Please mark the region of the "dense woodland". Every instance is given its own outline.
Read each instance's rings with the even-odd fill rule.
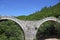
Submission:
[[[13,21],[9,20],[0,20],[0,40],[24,40],[24,34],[23,30],[19,27],[20,26]],[[43,23],[39,29],[38,30],[37,35],[36,33],[36,38],[33,40],[39,40],[43,39],[43,40],[47,38],[60,38],[60,23],[59,23],[52,21],[48,21],[44,23]],[[15,17],[21,20],[38,20],[48,17],[53,16],[59,19],[60,19],[60,3],[57,4],[53,6],[47,7],[42,8],[41,11],[36,12],[27,16],[21,16]]]
[[[0,40],[25,40],[23,39],[24,37],[24,32],[23,31],[18,24],[17,25],[14,21],[8,20],[1,20],[0,23]]]
[[[60,3],[57,4],[53,6],[47,7],[42,8],[41,11],[38,11],[34,13],[27,16],[18,16],[17,18],[21,20],[38,20],[48,17],[52,16],[57,17],[59,17],[60,15]]]

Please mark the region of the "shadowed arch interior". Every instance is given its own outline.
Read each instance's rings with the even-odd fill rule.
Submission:
[[[41,37],[41,39],[37,39],[37,40],[45,40],[45,38],[53,38],[56,37],[56,38],[60,38],[60,35],[56,37],[56,35],[57,33],[55,33],[55,31],[57,32],[58,30],[55,30],[56,28],[55,28],[57,26],[59,27],[60,26],[59,24],[60,24],[60,23],[57,22],[57,21],[54,21],[54,20],[48,20],[41,24],[40,27],[39,27],[36,35],[38,37],[40,35],[40,37],[39,38]],[[55,34],[55,36],[50,36],[50,37],[47,37],[46,35],[48,35],[48,32],[50,31],[52,34]],[[43,31],[45,31],[44,33]],[[45,34],[44,36],[43,34]],[[43,29],[45,29],[43,30]],[[59,26],[58,25],[59,25]],[[42,28],[42,29],[41,28]],[[50,30],[49,30],[50,29]],[[60,29],[59,29],[60,30]],[[49,30],[49,31],[48,30]],[[60,31],[59,31],[60,32]],[[41,35],[40,34],[41,34]],[[43,36],[42,36],[43,35]],[[45,37],[44,37],[45,36]]]
[[[10,21],[16,23],[14,24],[18,24],[17,25],[21,30],[23,32],[24,38],[23,39],[25,40],[25,35],[23,30],[19,24],[12,20],[6,19],[0,19],[0,22],[4,22],[5,20],[5,22]],[[9,25],[8,23],[7,25]],[[13,29],[12,31],[14,31]]]

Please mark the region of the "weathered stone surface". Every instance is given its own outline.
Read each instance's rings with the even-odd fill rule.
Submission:
[[[47,39],[44,40],[60,40],[60,39],[54,38],[51,38]]]
[[[1,15],[0,20],[8,19],[11,20],[15,22],[19,25],[20,25],[20,26],[24,32],[25,36],[25,40],[33,40],[35,37],[38,29],[41,25],[42,24],[47,21],[50,20],[55,21],[59,23],[60,23],[60,22],[57,18],[53,17],[48,17],[38,21],[28,21],[20,20],[14,17],[10,16],[2,16]]]

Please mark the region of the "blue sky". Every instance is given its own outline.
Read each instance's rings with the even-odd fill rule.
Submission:
[[[24,15],[28,15],[33,13],[37,11],[42,9],[43,7],[48,6],[46,7],[52,6],[58,3],[59,1],[60,3],[60,0],[0,0],[0,15],[5,16],[17,16],[21,15],[19,16]]]

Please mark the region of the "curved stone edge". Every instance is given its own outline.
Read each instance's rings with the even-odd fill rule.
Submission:
[[[8,16],[2,16],[1,15],[0,20],[8,19],[11,20],[15,22],[19,25],[20,25],[25,34],[25,40],[33,40],[35,37],[38,30],[38,29],[41,25],[42,24],[45,22],[50,20],[55,21],[59,23],[60,23],[60,20],[54,17],[48,17],[41,20],[35,21],[26,21],[20,20],[14,17]],[[35,26],[37,29],[35,31]]]

